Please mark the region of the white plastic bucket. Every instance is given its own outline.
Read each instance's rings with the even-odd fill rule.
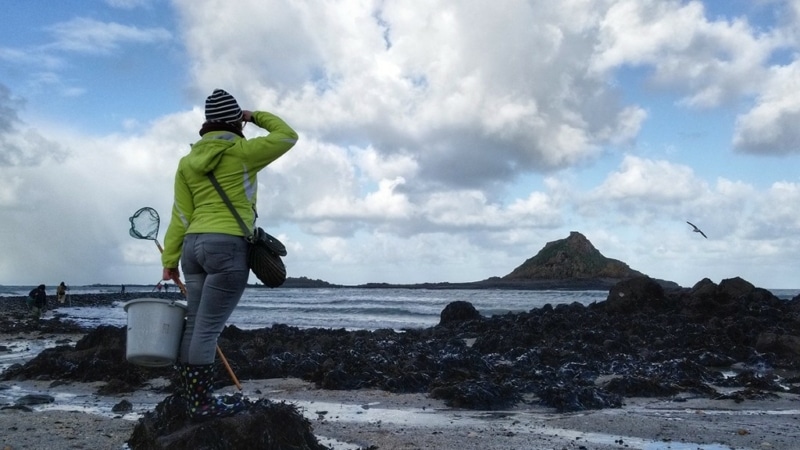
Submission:
[[[177,358],[181,339],[184,327],[184,320],[187,309],[185,305],[174,301],[146,298],[130,300],[124,304],[124,308],[127,313],[126,359],[133,364],[150,367],[161,367],[173,364]]]

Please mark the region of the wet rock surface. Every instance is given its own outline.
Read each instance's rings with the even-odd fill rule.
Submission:
[[[607,300],[586,306],[577,303],[546,306],[523,313],[489,317],[475,316],[467,302],[448,305],[438,326],[425,329],[361,331],[302,329],[280,325],[256,330],[242,330],[230,325],[223,332],[218,342],[239,380],[295,377],[310,381],[322,389],[376,388],[398,393],[421,391],[454,407],[488,410],[507,408],[522,404],[544,405],[560,412],[621,407],[626,397],[649,397],[732,399],[739,402],[767,398],[778,393],[800,393],[800,297],[784,301],[738,277],[716,284],[705,278],[691,288],[667,290],[646,276],[617,283],[609,292]],[[119,392],[141,388],[149,378],[174,376],[170,369],[136,367],[125,360],[125,329],[118,327],[99,327],[90,331],[73,347],[66,345],[47,350],[26,364],[13,366],[0,375],[1,380],[30,379],[106,381],[106,386]],[[154,413],[159,423],[173,423],[174,429],[143,420],[136,430],[155,442],[169,435],[183,436],[181,442],[197,433],[222,432],[218,424],[232,419],[217,420],[180,432],[187,427],[169,404]],[[234,424],[238,419],[226,423],[257,440],[263,437],[246,423]],[[218,387],[232,383],[221,365],[217,369]],[[262,413],[250,411],[241,421]],[[302,423],[298,425],[298,433],[305,433]],[[131,448],[162,448],[143,445]]]

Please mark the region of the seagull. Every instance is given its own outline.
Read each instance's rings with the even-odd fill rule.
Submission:
[[[707,237],[703,232],[702,230],[701,230],[695,225],[690,222],[685,222],[693,227],[693,229],[692,231],[700,233],[703,237],[707,239]]]

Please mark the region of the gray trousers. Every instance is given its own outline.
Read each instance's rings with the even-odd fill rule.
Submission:
[[[208,234],[187,234],[184,240],[181,259],[181,265],[184,273],[187,292],[187,321],[181,343],[179,358],[180,362],[195,365],[210,364],[214,362],[217,340],[227,321],[240,299],[248,281],[249,273],[247,262],[247,243],[243,237],[223,234],[206,233]]]

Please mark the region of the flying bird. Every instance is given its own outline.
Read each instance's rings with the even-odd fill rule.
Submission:
[[[707,239],[707,237],[703,232],[702,230],[701,230],[695,225],[690,222],[685,222],[693,227],[693,230],[691,231],[695,232],[700,233],[703,237]]]

